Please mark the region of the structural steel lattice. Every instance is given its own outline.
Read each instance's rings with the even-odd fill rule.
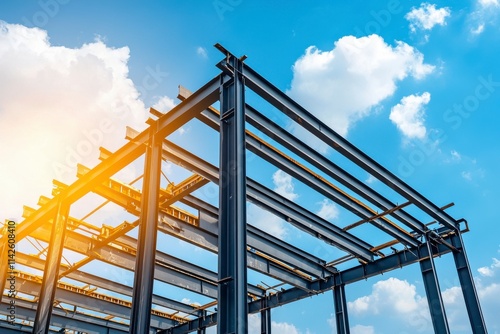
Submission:
[[[46,256],[16,252],[16,264],[43,271],[43,277],[21,271],[15,272],[17,320],[14,325],[7,323],[7,296],[3,294],[0,325],[1,333],[33,332],[38,334],[71,331],[77,333],[204,333],[206,328],[217,324],[218,333],[247,333],[248,313],[261,313],[261,333],[271,332],[271,309],[316,294],[333,291],[337,333],[350,333],[344,286],[354,282],[415,263],[420,264],[433,326],[436,333],[450,333],[434,263],[434,257],[452,252],[473,333],[487,333],[462,238],[462,232],[469,230],[466,221],[455,219],[336,133],[244,63],[245,57],[237,58],[221,46],[215,45],[226,57],[216,65],[221,73],[194,93],[180,87],[179,98],[182,102],[165,114],[152,109],[147,129],[141,132],[127,128],[127,143],[113,153],[101,147],[101,162],[92,169],[78,165],[78,181],[68,185],[54,180],[53,198],[40,197],[38,209],[24,208],[23,221],[16,226],[16,242],[25,238],[48,243]],[[356,216],[356,221],[341,228],[247,176],[246,156],[248,151],[263,159]],[[254,92],[276,113],[285,115],[343,156],[348,162],[375,177],[404,203],[399,205],[306,144],[245,101],[246,88]],[[247,223],[247,200],[315,238],[320,248],[337,248],[346,254],[341,257],[324,259],[275,237]],[[170,141],[168,136],[194,118],[220,133],[219,167],[211,164]],[[71,205],[89,193],[95,193],[139,218],[133,222],[125,222],[115,227],[91,224],[68,215]],[[157,250],[157,232],[170,235],[218,255],[218,271],[214,272]],[[135,272],[132,287],[84,271],[82,267],[94,260]],[[163,295],[152,294],[154,281],[163,282],[204,296],[213,301],[203,305],[190,305]],[[142,191],[111,177],[142,155],[145,160]],[[180,184],[160,187],[162,161],[173,163],[193,173]],[[386,243],[375,246],[355,235],[356,229],[369,224],[389,239]],[[211,182],[219,185],[219,208],[191,194]],[[3,292],[8,273],[6,224],[1,241],[0,280]],[[247,267],[281,283],[272,287],[248,283]],[[68,266],[60,261],[64,249],[85,255],[81,261]],[[249,131],[248,125],[269,138],[269,142]],[[127,234],[137,226],[140,230],[137,239]],[[178,208],[177,202],[193,209],[197,214]],[[212,106],[219,101],[220,112]],[[271,141],[285,148],[279,150]],[[115,297],[110,292],[126,298]]]

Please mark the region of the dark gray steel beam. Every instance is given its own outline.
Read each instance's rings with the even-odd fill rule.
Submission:
[[[64,245],[64,240],[66,229],[66,223],[69,211],[69,205],[64,198],[58,198],[59,202],[57,212],[52,227],[43,277],[38,302],[38,304],[33,333],[36,334],[47,334],[49,330],[51,314],[57,285],[60,263]]]
[[[330,270],[325,270],[325,261],[306,252],[267,233],[258,229],[251,225],[247,225],[247,242],[250,247],[272,257],[277,260],[292,266],[313,276],[320,277],[324,277],[330,274]],[[217,230],[218,222],[218,208],[211,205],[191,195],[187,195],[182,202],[200,211],[200,224],[199,228],[205,231]]]
[[[322,240],[362,259],[367,262],[373,261],[373,252],[369,249],[373,247],[353,235],[348,235],[338,227],[321,218],[271,190],[248,178],[248,197],[251,202],[269,211],[302,230],[315,236],[321,235]]]
[[[429,256],[420,261],[420,265],[430,313],[435,333],[450,333],[449,327],[439,284],[433,258],[433,247],[428,239],[426,243],[427,249]]]
[[[131,309],[125,305],[95,298],[91,296],[82,294],[64,289],[57,288],[57,300],[62,303],[73,305],[85,309],[110,315],[126,319],[130,318],[130,313]],[[17,277],[16,279],[20,287],[18,291],[33,296],[37,296],[40,290],[40,283],[20,277]],[[159,329],[169,327],[178,324],[178,322],[174,320],[157,316],[152,314],[151,325],[154,329]],[[56,310],[58,308],[54,308],[50,311]],[[149,333],[149,327],[148,329],[145,333]],[[54,324],[52,320],[50,325]],[[16,298],[16,305],[18,300]]]
[[[305,184],[363,219],[367,220],[375,214],[369,211],[366,207],[354,201],[345,194],[324,182],[284,157],[278,154],[271,148],[261,143],[252,136],[247,136],[247,143],[248,149],[260,157],[284,171]],[[420,242],[408,233],[399,228],[392,225],[381,219],[372,219],[370,223],[399,241],[408,246],[417,246]]]
[[[53,326],[57,326],[63,328],[83,332],[105,334],[109,333],[118,334],[128,333],[128,326],[108,320],[88,315],[82,313],[68,312],[59,308],[53,308],[51,320]],[[16,302],[16,316],[18,320],[30,321],[34,321],[36,312],[36,303],[18,299]],[[11,332],[6,331],[9,327],[15,329],[14,333],[19,333],[22,329],[22,327],[5,324],[5,328],[1,329],[2,334]],[[4,313],[4,309],[8,306],[5,302],[0,305],[0,313]],[[24,326],[27,333],[32,333],[33,328],[29,326]]]
[[[132,287],[112,281],[78,270],[68,274],[66,277],[84,283],[110,291],[112,291],[127,296],[131,297],[133,292]],[[153,304],[188,314],[196,314],[197,308],[171,299],[156,295],[153,295]],[[45,261],[34,256],[18,252],[16,254],[16,262],[19,264],[43,271],[45,265]],[[61,266],[59,271],[62,272],[69,268],[66,266]]]
[[[389,171],[367,155],[334,131],[316,117],[302,107],[247,65],[243,63],[243,70],[245,81],[245,85],[251,89],[279,110],[334,149],[342,154],[369,173],[410,201],[433,218],[450,228],[457,229],[457,222],[450,216],[395,175]],[[217,66],[226,72],[232,70],[232,66],[225,61],[223,61]]]
[[[217,274],[211,271],[157,251],[157,256],[161,256],[162,261],[157,260],[155,271],[155,279],[179,287],[213,298],[217,298]],[[99,260],[119,267],[128,270],[133,271],[135,267],[135,255],[105,244],[94,252]],[[66,248],[77,252],[85,255],[92,241],[89,237],[79,234],[74,231],[67,231],[65,243]],[[47,233],[46,229],[49,223],[32,233],[34,237],[43,241],[47,241],[46,237]],[[263,295],[264,290],[249,284],[248,291],[257,296]],[[135,244],[130,246],[131,250],[135,248]],[[124,240],[127,238],[134,239],[124,236]]]
[[[313,220],[310,220],[307,224],[303,224],[301,220],[295,222],[301,224],[303,230],[316,237],[320,236],[323,239],[331,240],[331,243],[336,245],[346,245],[342,247],[348,247],[350,253],[360,257],[365,258],[372,255],[368,248],[358,247],[353,246],[361,241],[351,234],[342,230],[329,222],[325,225],[319,226],[316,220],[320,222],[323,220],[310,212],[308,213],[317,217]],[[218,168],[197,157],[169,141],[165,141],[164,150],[164,158],[172,162],[190,170],[216,183],[218,182]],[[247,187],[247,197],[248,199],[261,204],[267,208],[272,207],[267,203],[261,201],[272,198],[276,199],[280,202],[286,202],[288,207],[285,210],[291,209],[288,205],[291,201],[288,201],[278,194],[272,191],[272,196],[264,198],[255,192],[253,188]],[[247,185],[252,181],[247,177]],[[313,233],[310,229],[316,229]],[[294,203],[295,207],[299,206]]]
[[[246,108],[246,118],[247,122],[283,146],[340,183],[373,204],[385,211],[389,210],[397,206],[392,202],[359,180],[300,140],[249,105],[247,103]],[[390,213],[390,215],[396,218],[409,227],[420,233],[426,232],[427,228],[424,224],[406,212],[402,209]]]
[[[420,246],[399,251],[395,253],[366,264],[350,268],[343,271],[339,272],[339,278],[336,279],[332,276],[324,280],[317,280],[310,285],[317,293],[322,293],[330,290],[335,287],[341,282],[346,285],[378,275],[392,270],[401,268],[408,265],[416,263],[429,256],[425,243]],[[310,297],[309,293],[298,288],[291,288],[284,291],[278,291],[271,295],[264,297],[266,307],[272,308],[281,306],[299,300]],[[178,334],[189,333],[190,322],[200,323],[198,318],[185,323],[159,332],[158,334]],[[257,313],[262,309],[263,299],[249,302],[249,313]],[[435,256],[443,255],[451,252],[450,248],[442,244],[438,244]],[[212,326],[216,324],[216,314],[210,316],[203,319],[203,324],[207,327]],[[443,239],[449,243],[451,238],[447,237]]]
[[[159,206],[160,180],[161,174],[162,152],[162,144],[163,138],[156,134],[157,130],[156,123],[151,126],[150,140],[145,155],[144,176],[141,203],[141,212],[137,245],[131,314],[130,319],[130,334],[139,334],[148,332],[150,327],[151,310],[154,279],[155,261],[157,237],[157,226]]]
[[[477,334],[486,334],[487,330],[479,301],[477,292],[464,245],[461,233],[457,233],[451,237],[451,244],[458,250],[453,252],[456,267],[469,319],[472,329],[472,333]]]
[[[247,295],[247,271],[246,190],[245,130],[245,117],[244,113],[245,99],[245,89],[241,74],[242,62],[234,56],[230,60],[234,69],[232,80],[226,83],[221,82],[220,101],[221,108],[220,131],[220,165],[219,176],[220,202],[219,218],[218,277],[219,281],[218,288],[218,326],[217,330],[218,334],[230,333],[243,334],[248,332],[248,325],[247,316],[248,312]]]
[[[336,326],[337,334],[349,334],[350,332],[347,305],[345,290],[345,284],[338,281],[339,275],[335,275],[333,279],[337,280],[336,285],[333,289]]]

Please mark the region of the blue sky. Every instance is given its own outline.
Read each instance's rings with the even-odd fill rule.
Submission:
[[[455,202],[448,212],[457,218],[466,217],[472,229],[464,237],[490,334],[500,332],[500,321],[496,315],[500,306],[500,241],[496,214],[500,185],[497,172],[500,161],[499,139],[500,69],[497,62],[500,51],[500,4],[498,0],[477,0],[448,2],[352,1],[341,5],[319,0],[312,5],[297,1],[247,1],[243,0],[134,2],[114,1],[39,0],[30,2],[6,1],[0,2],[0,154],[1,216],[20,218],[23,204],[35,207],[39,194],[50,194],[53,177],[69,183],[74,179],[74,163],[95,164],[99,144],[113,150],[123,143],[125,125],[143,129],[149,105],[165,111],[176,104],[177,84],[194,90],[216,75],[221,54],[212,45],[220,43],[237,55],[248,55],[247,63],[341,134],[440,206]],[[432,327],[426,309],[425,295],[418,267],[410,267],[346,287],[352,333],[432,333]],[[305,186],[249,154],[250,175],[298,203],[342,226],[355,221],[353,216],[317,194],[308,194]],[[329,293],[273,310],[274,333],[332,333],[333,296]],[[458,282],[450,257],[436,260],[453,333],[468,333],[464,306],[457,289]],[[212,162],[217,162],[218,135],[191,121],[171,138]],[[314,251],[308,239],[278,219],[249,206],[249,218],[257,225],[303,248]],[[186,243],[165,249],[214,269],[216,258],[211,254],[195,255]],[[284,126],[343,166],[345,161],[276,114],[269,114]],[[126,219],[115,214],[119,209],[109,206],[100,218],[112,226]],[[131,181],[142,166],[139,161],[117,175],[124,181]],[[354,168],[351,172],[375,188],[386,191],[367,174]],[[167,175],[176,181],[188,175],[169,165],[163,167]],[[216,202],[213,188],[208,187],[199,195]],[[83,216],[87,201],[74,207],[71,214]],[[203,302],[202,297],[188,296],[192,302]],[[124,273],[120,273],[124,282],[131,279]],[[97,203],[99,199],[88,197],[89,203]],[[330,249],[324,256],[337,256]],[[87,147],[91,137],[97,142]]]

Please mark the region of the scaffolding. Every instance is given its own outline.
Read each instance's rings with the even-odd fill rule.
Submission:
[[[26,239],[49,244],[37,254],[14,253],[16,264],[42,271],[43,276],[17,270],[9,271],[9,234],[14,232],[9,223],[5,223],[0,244],[0,287],[3,292],[0,327],[2,333],[34,332],[38,334],[71,331],[75,333],[204,333],[207,327],[217,325],[218,333],[246,333],[248,329],[248,314],[261,314],[261,333],[271,333],[271,309],[322,293],[332,291],[337,333],[350,333],[345,291],[346,285],[416,263],[420,266],[434,331],[441,334],[450,332],[434,262],[435,257],[452,253],[473,333],[487,333],[462,237],[468,226],[466,220],[454,218],[331,129],[246,64],[245,56],[238,58],[219,45],[215,45],[225,56],[217,65],[220,73],[193,94],[181,86],[178,98],[182,101],[166,114],[152,108],[147,128],[142,133],[127,127],[126,135],[127,143],[114,152],[100,148],[100,164],[91,169],[79,164],[76,182],[67,185],[55,180],[52,198],[40,197],[38,209],[24,207],[23,220],[15,226],[16,242]],[[286,173],[352,214],[355,220],[341,227],[331,223],[309,209],[290,200],[248,176],[246,159],[249,152]],[[337,258],[322,258],[247,223],[247,206],[249,202],[275,215],[314,239],[320,249],[336,249],[345,254]],[[247,89],[276,113],[287,117],[333,149],[349,163],[378,179],[387,191],[378,191],[250,105],[246,97]],[[218,167],[169,140],[169,135],[195,118],[220,134]],[[138,219],[117,226],[95,225],[69,215],[70,206],[89,193],[93,193],[123,208]],[[217,255],[219,269],[215,272],[157,250],[157,237],[160,233],[174,237]],[[130,286],[84,271],[84,266],[97,260],[107,265],[134,272],[134,283]],[[163,295],[152,293],[155,280],[207,297],[211,301],[203,305],[194,305]],[[112,176],[143,155],[142,191]],[[161,187],[162,164],[165,160],[193,173],[182,182]],[[192,193],[212,183],[218,186],[218,208]],[[388,240],[377,247],[355,233],[362,225],[377,231]],[[272,286],[249,283],[247,276],[248,268],[280,283]],[[9,282],[15,282],[16,322],[9,322]],[[83,259],[73,264],[62,263],[63,249],[83,255]],[[136,239],[128,233],[137,228],[139,232]],[[400,205],[386,193],[404,201]],[[178,202],[192,210],[181,209]],[[220,111],[213,106],[218,102]]]

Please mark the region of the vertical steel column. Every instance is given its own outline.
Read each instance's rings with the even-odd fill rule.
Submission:
[[[261,311],[261,334],[271,334],[271,310],[270,308],[266,308]]]
[[[220,199],[219,233],[218,244],[219,249],[218,262],[218,275],[219,280],[218,289],[218,333],[247,333],[248,329],[247,281],[246,242],[246,176],[245,143],[244,85],[241,72],[242,64],[240,60],[228,54],[228,64],[233,71],[233,78],[226,83],[221,82],[220,103],[221,108],[220,145],[220,164],[219,177]]]
[[[40,290],[36,315],[35,317],[33,334],[44,334],[49,333],[50,320],[58,281],[59,270],[64,244],[64,239],[66,228],[67,219],[69,212],[69,206],[63,199],[59,199],[56,216],[54,217],[44,270],[43,278]]]
[[[144,176],[141,204],[141,210],[136,259],[130,325],[129,334],[141,334],[150,332],[150,325],[155,261],[157,237],[157,226],[162,155],[162,144],[163,138],[159,138],[156,132],[156,123],[151,125],[150,141],[145,153]]]
[[[348,314],[347,309],[347,305],[345,291],[345,284],[341,283],[339,275],[335,275],[334,279],[337,281],[333,290],[334,298],[335,314],[337,333],[340,334],[349,334],[350,332]]]
[[[452,238],[452,245],[459,250],[453,252],[456,267],[468,314],[473,334],[482,334],[487,332],[485,324],[473,278],[460,231],[456,233]]]
[[[426,242],[429,257],[420,261],[420,265],[427,297],[431,317],[435,333],[450,333],[444,306],[438,280],[435,269],[432,246],[430,241],[428,238]]]

